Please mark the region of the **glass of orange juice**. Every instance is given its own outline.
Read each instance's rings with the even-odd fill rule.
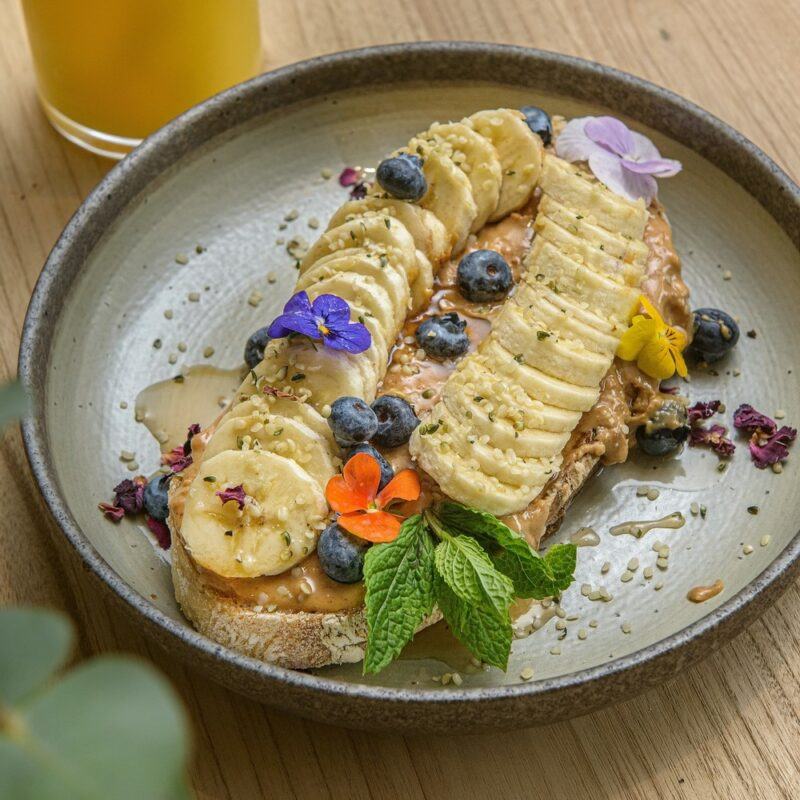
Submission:
[[[218,91],[255,75],[261,68],[261,48],[258,0],[21,0],[38,81],[40,99],[51,124],[68,139],[89,150],[111,158],[121,158],[150,133],[181,112]]]

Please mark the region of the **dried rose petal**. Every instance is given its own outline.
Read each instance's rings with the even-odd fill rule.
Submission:
[[[98,508],[103,512],[104,516],[117,524],[124,516],[125,512],[124,508],[107,503],[103,502],[98,504]]]
[[[765,437],[757,431],[751,438],[748,445],[752,459],[757,468],[763,469],[771,465],[785,460],[789,456],[788,446],[795,440],[797,433],[796,429],[787,426],[783,426],[773,434]]]
[[[170,531],[166,523],[146,515],[145,521],[149,529],[153,534],[160,547],[165,550],[169,549],[171,545],[171,536]]]
[[[201,427],[199,423],[194,423],[189,426],[187,433],[187,438],[190,439],[195,435],[199,434],[201,431]]]
[[[709,429],[699,425],[691,428],[689,436],[689,445],[692,447],[703,446],[707,446],[720,456],[728,457],[734,453],[735,449],[734,443],[726,437],[727,430],[724,426],[718,425],[712,425]]]
[[[736,410],[733,417],[734,425],[737,429],[745,429],[752,433],[758,429],[771,436],[777,429],[777,425],[775,421],[754,409],[750,404],[742,404]]]
[[[124,513],[131,514],[139,513],[143,508],[143,502],[144,488],[147,482],[146,478],[142,476],[138,476],[132,480],[128,479],[123,480],[113,489],[115,497],[114,505],[123,509]]]
[[[262,390],[265,395],[272,396],[279,398],[286,398],[294,400],[299,400],[299,397],[289,392],[283,391],[273,386],[265,385]]]
[[[706,402],[698,402],[687,409],[688,423],[693,424],[702,420],[708,419],[714,415],[718,410],[721,404],[721,400],[714,400]]]
[[[353,186],[349,194],[350,198],[355,200],[362,199],[367,196],[367,184],[363,182],[359,182]]]
[[[230,487],[216,492],[215,494],[220,497],[223,504],[233,500],[237,503],[240,510],[244,508],[247,495],[245,493],[243,489],[243,485],[239,485],[234,487]]]
[[[192,464],[192,456],[186,453],[183,445],[172,449],[169,453],[162,454],[161,459],[161,463],[167,466],[175,473],[182,471]]]
[[[187,468],[193,463],[193,459],[191,455],[188,455],[176,460],[169,465],[173,473],[178,473],[183,471]]]
[[[341,172],[338,179],[340,186],[345,187],[352,186],[360,181],[362,175],[361,170],[351,167],[346,167]]]

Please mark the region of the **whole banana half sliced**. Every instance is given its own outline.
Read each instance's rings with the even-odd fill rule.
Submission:
[[[545,217],[591,245],[600,249],[610,256],[644,268],[649,254],[649,247],[642,241],[609,231],[597,224],[594,216],[587,216],[566,207],[547,194],[543,194],[538,207],[538,212],[541,217]]]
[[[372,279],[383,288],[392,302],[394,313],[393,326],[397,328],[402,327],[410,308],[410,292],[405,271],[395,258],[393,248],[386,253],[360,247],[342,250],[321,259],[303,272],[297,282],[296,289],[308,290],[316,284],[339,273],[364,275]]]
[[[498,205],[490,217],[490,221],[495,221],[520,208],[527,203],[539,179],[542,167],[543,147],[541,139],[530,130],[522,113],[515,109],[497,109],[478,112],[465,121],[472,125],[475,131],[490,141],[494,147],[500,159],[503,180]]]
[[[434,123],[423,138],[432,138],[436,141],[444,141],[451,149],[451,159],[468,177],[477,209],[477,215],[472,224],[472,233],[480,230],[497,208],[499,202],[503,176],[500,160],[496,150],[491,142],[464,123],[450,123],[445,124]]]
[[[423,159],[423,169],[428,185],[427,192],[419,202],[422,207],[431,211],[443,224],[448,233],[449,242],[453,253],[457,254],[463,249],[477,215],[477,206],[473,197],[470,181],[462,170],[458,168],[441,145],[435,145],[423,139],[413,138],[405,150]]]
[[[502,516],[525,508],[538,489],[511,486],[483,473],[480,469],[477,461],[466,461],[455,452],[447,441],[434,440],[430,446],[421,444],[430,434],[419,434],[422,426],[418,426],[412,435],[409,446],[412,455],[422,469],[435,480],[443,493],[449,497],[497,516]]]
[[[421,250],[432,263],[437,264],[449,257],[450,247],[448,233],[441,221],[431,211],[409,202],[387,197],[379,187],[375,187],[375,194],[370,194],[363,199],[350,201],[341,206],[333,215],[328,226],[328,230],[337,227],[358,217],[372,214],[389,215],[398,219],[406,228],[414,239],[417,249]]]
[[[529,396],[551,406],[563,409],[567,412],[582,413],[592,408],[597,401],[599,388],[578,386],[547,374],[522,362],[517,356],[505,348],[496,336],[491,335],[483,343],[479,353],[474,357],[484,359],[487,366],[497,372],[499,376],[522,387]]]
[[[551,331],[528,310],[513,302],[506,303],[496,320],[493,332],[499,341],[522,362],[564,381],[586,387],[596,387],[608,370],[613,360],[613,355],[602,355],[587,349],[583,344],[575,340],[563,339]]]
[[[339,250],[356,247],[368,247],[392,256],[394,261],[401,264],[406,273],[409,285],[416,279],[418,268],[415,242],[408,230],[397,218],[387,214],[377,214],[366,217],[357,217],[323,233],[311,247],[301,261],[300,268],[301,275],[319,260]]]
[[[293,460],[311,475],[323,491],[328,481],[337,472],[337,466],[332,458],[329,443],[299,420],[256,411],[247,416],[234,416],[227,418],[211,437],[204,452],[204,459],[212,458],[219,453],[229,450],[265,450]]]
[[[603,250],[557,224],[547,216],[539,214],[535,220],[534,227],[537,235],[553,244],[567,256],[601,274],[607,274],[630,286],[639,287],[644,273],[643,267],[609,255]]]
[[[475,402],[490,402],[495,414],[509,419],[515,427],[531,428],[560,433],[571,431],[580,419],[580,412],[566,410],[543,402],[530,396],[520,384],[497,372],[496,366],[480,353],[470,358],[463,359],[447,381],[446,392],[460,392],[467,397],[472,397]],[[506,354],[509,360],[512,355]]]
[[[609,231],[638,240],[642,239],[648,216],[643,200],[632,202],[612,192],[595,178],[592,174],[547,152],[544,158],[544,162],[540,183],[543,192],[577,213],[595,219],[597,224]]]
[[[281,573],[299,562],[314,550],[319,531],[324,527],[328,509],[323,493],[316,481],[293,460],[264,450],[234,451],[222,452],[202,462],[197,475],[188,492],[181,532],[187,549],[196,563],[218,575],[233,578],[247,578]],[[243,509],[233,500],[223,502],[217,492],[240,486],[246,495]]]
[[[613,356],[617,349],[619,340],[616,336],[602,332],[587,324],[578,317],[571,315],[567,305],[559,302],[559,296],[550,291],[546,294],[535,280],[533,283],[522,282],[512,300],[528,311],[533,317],[544,325],[544,329],[553,332],[560,338],[578,341],[589,350],[600,354]]]
[[[435,417],[439,427],[428,442],[438,439],[448,442],[453,451],[467,462],[476,462],[480,472],[510,486],[531,488],[543,486],[555,473],[560,462],[560,455],[549,458],[520,458],[513,449],[502,450],[492,446],[468,427],[461,424],[449,411],[445,405],[439,405],[436,410]]]
[[[619,283],[610,276],[602,275],[575,261],[549,242],[537,237],[527,259],[527,275],[539,280],[553,290],[581,302],[590,301],[592,305],[591,311],[599,316],[627,323],[638,307],[640,291],[636,288]]]
[[[309,428],[319,437],[326,441],[332,453],[336,447],[332,432],[325,418],[311,405],[290,397],[283,397],[263,393],[263,386],[261,391],[251,395],[250,398],[235,405],[228,412],[225,419],[236,417],[247,417],[256,412],[265,413],[270,417],[274,416],[294,419],[302,423]]]

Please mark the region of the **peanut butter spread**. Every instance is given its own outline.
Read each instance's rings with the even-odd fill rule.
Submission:
[[[598,403],[582,417],[563,452],[562,469],[527,508],[504,519],[508,525],[523,534],[534,547],[559,524],[569,500],[597,465],[625,462],[635,428],[647,420],[668,395],[660,393],[658,382],[641,372],[634,363],[617,360],[602,381]],[[421,413],[432,407],[456,361],[435,361],[416,346],[414,333],[419,324],[431,315],[454,311],[466,318],[471,351],[489,334],[493,318],[503,302],[475,304],[462,297],[456,287],[457,260],[451,260],[439,269],[430,306],[407,323],[393,351],[387,373],[378,392],[402,395]],[[314,553],[291,570],[276,576],[253,578],[223,578],[195,565],[199,578],[209,590],[265,610],[332,612],[358,608],[363,604],[364,584],[345,585],[327,578]],[[644,239],[650,250],[642,289],[669,323],[691,333],[688,289],[681,278],[680,260],[674,249],[669,224],[661,204],[652,203]],[[468,242],[467,250],[493,249],[501,253],[511,268],[515,282],[519,280],[532,239],[537,200],[528,207],[486,227]],[[173,488],[171,503],[173,528],[178,531],[186,495],[202,457],[202,450],[216,423],[193,439],[194,463],[180,477],[180,483]],[[400,511],[410,514],[426,506],[438,493],[436,485],[422,474],[423,491],[419,500]],[[413,466],[406,445],[385,453],[395,469]]]

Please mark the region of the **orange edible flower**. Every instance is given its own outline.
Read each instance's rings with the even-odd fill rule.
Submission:
[[[384,510],[395,500],[414,501],[420,496],[420,483],[417,473],[412,469],[401,470],[379,493],[380,475],[380,466],[374,457],[366,453],[358,453],[348,460],[343,469],[343,473],[331,478],[326,487],[326,498],[331,508],[339,514],[337,522],[343,529],[363,539],[373,542],[389,542],[397,538],[401,527],[401,520],[397,515]]]

